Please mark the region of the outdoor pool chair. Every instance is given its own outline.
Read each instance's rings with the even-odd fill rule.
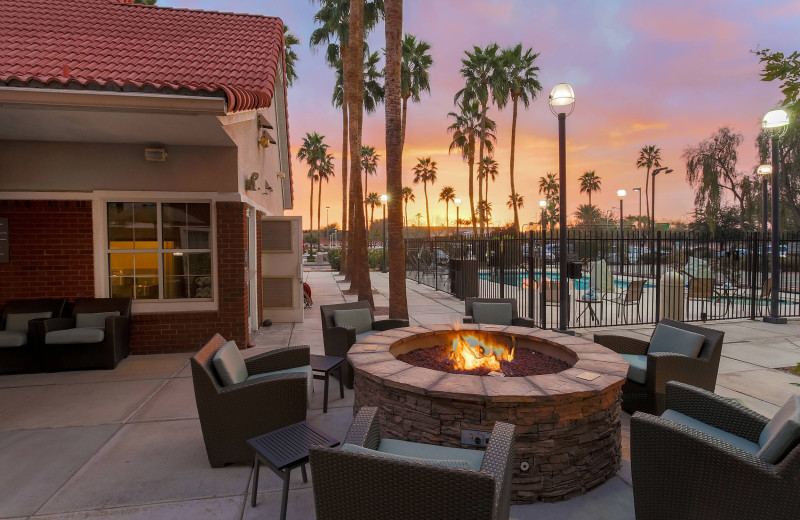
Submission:
[[[771,297],[773,282],[771,277],[763,281],[760,293],[757,299],[757,302],[759,310],[759,315],[763,316],[769,313],[771,302]]]
[[[679,519],[683,520],[788,519],[798,518],[800,504],[800,395],[793,395],[771,421],[735,401],[682,383],[672,382],[667,384],[666,399],[667,410],[659,417],[640,412],[631,417],[631,460],[635,513],[637,520]]]
[[[0,373],[37,372],[41,371],[41,346],[37,338],[32,320],[39,320],[60,317],[65,303],[64,299],[40,299],[36,300],[19,300],[7,302],[0,319]]]
[[[306,419],[309,379],[311,374],[309,346],[291,346],[271,351],[243,360],[234,342],[228,342],[217,333],[190,361],[195,395],[201,428],[209,462],[212,467],[220,467],[230,463],[253,463],[253,450],[246,440]]]
[[[34,321],[33,325],[37,340],[41,344],[42,366],[44,371],[50,372],[71,370],[114,369],[121,360],[128,356],[130,351],[131,298],[85,298],[76,300],[69,317]]]
[[[650,341],[613,334],[595,334],[594,341],[620,354],[630,365],[627,379],[622,388],[622,408],[631,413],[641,411],[659,415],[665,410],[665,394],[667,381],[680,381],[712,392],[715,388],[724,336],[724,332],[663,318],[656,327]]]
[[[465,315],[463,318],[463,323],[490,324],[527,327],[531,328],[537,326],[534,320],[518,316],[517,301],[513,298],[483,298],[467,297],[465,300]]]
[[[316,514],[319,520],[401,520],[416,519],[465,520],[508,519],[515,436],[515,425],[495,422],[486,451],[447,447],[381,438],[378,411],[373,407],[363,407],[356,416],[340,450],[318,447],[309,448]]]
[[[320,306],[324,347],[325,355],[346,358],[348,352],[352,345],[376,332],[409,326],[408,320],[390,319],[375,321],[372,308],[367,300],[348,303]],[[343,364],[342,373],[344,384],[349,389],[353,389],[353,371],[349,361]]]
[[[686,312],[688,316],[700,317],[706,314],[706,304],[715,302],[714,278],[699,278],[689,277],[686,301],[687,308]],[[696,313],[699,302],[700,312]]]
[[[628,316],[627,307],[636,307],[636,315],[638,319],[637,323],[642,323],[641,307],[640,305],[643,294],[645,282],[644,280],[634,280],[629,282],[626,288],[621,292],[604,295],[603,299],[613,305],[617,305],[617,324],[622,319],[627,325],[628,321]]]

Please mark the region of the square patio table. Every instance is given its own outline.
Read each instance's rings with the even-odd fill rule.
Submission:
[[[324,392],[323,413],[327,413],[329,389],[329,376],[332,371],[338,370],[338,374],[340,393],[340,397],[344,398],[343,376],[342,369],[345,359],[340,357],[317,355],[310,355],[310,361],[312,372],[322,372],[313,374],[313,379],[324,380]]]

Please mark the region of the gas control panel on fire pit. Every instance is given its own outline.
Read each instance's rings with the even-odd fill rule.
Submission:
[[[486,431],[472,430],[462,430],[461,437],[461,443],[466,445],[482,447],[486,447],[490,438],[490,432]]]

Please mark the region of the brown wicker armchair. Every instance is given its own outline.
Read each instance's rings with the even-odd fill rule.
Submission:
[[[316,512],[318,520],[402,520],[413,519],[462,520],[509,519],[509,513],[515,430],[514,425],[496,422],[479,471],[430,466],[422,463],[388,459],[377,456],[319,447],[310,448],[310,459]],[[344,442],[371,449],[377,449],[380,441],[380,429],[377,408],[364,406],[357,414]]]
[[[198,413],[209,462],[212,467],[221,467],[226,464],[239,462],[252,463],[253,451],[246,441],[252,438],[306,419],[307,389],[306,375],[302,373],[285,373],[261,377],[223,388],[213,364],[214,355],[227,341],[217,333],[190,361]],[[309,346],[290,346],[247,358],[245,362],[249,375],[258,374],[302,366],[310,364]]]
[[[35,320],[41,320],[60,317],[65,303],[65,299],[39,299],[37,300],[24,300],[8,301],[0,319],[0,373],[35,372],[41,371],[41,345],[34,330],[35,326]]]
[[[628,379],[622,388],[622,408],[631,413],[639,411],[660,415],[665,409],[665,394],[667,382],[672,380],[686,383],[713,392],[715,388],[724,336],[724,332],[666,319],[662,319],[659,323],[699,334],[706,337],[697,358],[692,358],[678,354],[663,352],[648,353],[649,341],[611,334],[595,334],[594,341],[620,354],[647,355],[647,361],[645,385]]]
[[[536,323],[534,320],[518,316],[517,300],[513,298],[485,298],[467,297],[465,300],[465,314],[463,318],[463,323],[475,323],[473,315],[473,304],[477,302],[482,303],[507,303],[511,305],[512,313],[512,318],[511,325],[531,328],[536,327]]]
[[[683,520],[788,519],[797,518],[800,506],[800,446],[796,446],[779,462],[772,464],[717,438],[680,423],[640,412],[631,418],[631,461],[636,520],[679,519]],[[667,383],[666,398],[667,408],[756,444],[768,420],[734,401],[681,383]]]
[[[349,350],[356,341],[356,328],[336,326],[333,318],[335,310],[369,309],[372,331],[381,331],[410,326],[408,320],[390,319],[375,321],[371,305],[366,301],[358,301],[356,302],[320,306],[322,325],[324,348],[325,355],[346,358]],[[342,375],[344,379],[344,384],[348,389],[353,389],[353,371],[351,365],[347,362],[343,364]]]
[[[70,317],[33,321],[34,331],[41,346],[43,370],[50,372],[67,370],[114,369],[120,361],[130,354],[131,298],[88,298],[75,300]],[[115,313],[119,315],[99,318],[96,326],[81,327],[79,315],[86,316],[99,313]],[[79,334],[72,339],[63,339],[64,332]],[[81,328],[89,330],[84,334],[79,333]],[[53,336],[62,336],[56,341]],[[87,337],[97,332],[97,336]]]

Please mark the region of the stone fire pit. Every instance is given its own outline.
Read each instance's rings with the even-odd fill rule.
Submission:
[[[620,466],[620,389],[626,378],[628,365],[618,354],[586,339],[528,328],[487,325],[460,324],[454,325],[431,325],[395,329],[371,335],[351,348],[348,357],[355,369],[355,412],[363,406],[377,406],[381,413],[382,436],[437,445],[462,447],[462,430],[490,432],[496,420],[516,424],[517,435],[511,496],[513,503],[562,500],[582,494],[613,476]],[[478,330],[492,333],[501,342],[514,342],[517,348],[532,349],[567,362],[572,367],[559,373],[522,377],[499,377],[452,374],[414,366],[397,360],[396,356],[417,349],[446,344],[455,329],[461,331]]]

